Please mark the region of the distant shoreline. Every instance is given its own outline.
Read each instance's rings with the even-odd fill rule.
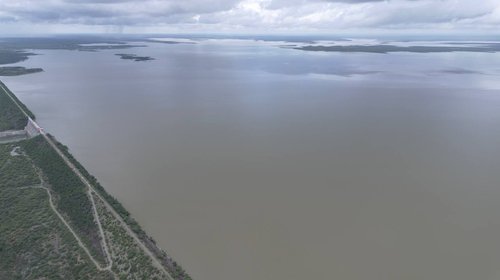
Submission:
[[[124,54],[122,53],[118,54],[114,54],[122,59],[127,60],[132,60],[137,62],[141,61],[145,61],[154,60],[154,58],[147,56],[140,56],[133,54]]]
[[[44,70],[41,68],[28,68],[20,66],[3,66],[5,67],[0,67],[0,76],[17,76],[35,73],[43,72]]]

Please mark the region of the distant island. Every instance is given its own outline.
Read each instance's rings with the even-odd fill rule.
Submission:
[[[42,72],[43,72],[43,68],[27,68],[19,66],[7,66],[5,67],[0,67],[0,76],[16,76],[35,73]]]
[[[154,60],[154,58],[147,56],[140,56],[133,54],[116,54],[114,55],[120,56],[121,59],[123,59],[137,61],[145,61]]]
[[[18,49],[0,49],[0,64],[8,64],[20,62],[28,59],[30,55],[31,56],[36,54],[28,52]],[[5,48],[5,44],[2,44],[2,47]]]
[[[311,45],[296,47],[292,47],[292,49],[307,51],[336,52],[353,52],[376,53],[383,54],[397,52],[427,53],[465,52],[496,52],[500,51],[500,44],[484,43],[486,44],[477,44],[478,46],[473,45],[467,46],[401,46],[385,44],[373,45],[333,45],[329,46],[315,45]]]
[[[125,49],[139,47],[144,47],[144,45],[130,44],[117,40],[110,40],[97,37],[79,38],[67,37],[59,38],[4,38],[0,43],[0,76],[16,76],[41,72],[45,70],[41,68],[28,68],[20,66],[2,66],[17,63],[24,61],[37,54],[26,50],[73,50],[91,52],[114,49]],[[130,59],[136,61],[144,61],[151,60],[154,58],[127,54],[117,54],[123,59]]]

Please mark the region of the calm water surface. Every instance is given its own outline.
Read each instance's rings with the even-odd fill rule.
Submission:
[[[34,112],[43,126],[69,147],[73,153],[102,183],[108,191],[119,199],[147,231],[197,279],[218,280],[292,279],[393,280],[441,280],[500,279],[500,66],[500,54],[460,53],[423,54],[399,53],[390,54],[314,53],[249,43],[236,44],[218,43],[190,45],[151,44],[145,48],[102,52],[44,51],[19,65],[45,68],[43,73],[2,79]],[[135,62],[120,59],[113,54],[122,52],[153,56],[155,61]]]

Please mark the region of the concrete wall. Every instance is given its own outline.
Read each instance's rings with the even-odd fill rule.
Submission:
[[[24,129],[29,138],[34,137],[40,134],[40,128],[30,117],[26,126]]]
[[[13,141],[17,141],[34,137],[40,134],[40,129],[36,123],[30,118],[29,117],[27,125],[25,126],[24,130],[17,130],[1,131],[0,134],[0,143],[4,143]]]

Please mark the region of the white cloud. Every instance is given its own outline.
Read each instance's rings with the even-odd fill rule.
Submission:
[[[500,1],[495,0],[315,0],[134,0],[3,0],[0,3],[0,32],[5,32],[31,24],[37,24],[41,30],[45,26],[69,32],[76,31],[75,26],[87,26],[91,30],[136,30],[144,32],[152,32],[175,31],[179,32],[200,31],[248,31],[252,32],[273,31],[300,31],[309,30],[321,32],[334,32],[360,29],[371,30],[425,29],[459,30],[463,29],[480,30],[495,30],[500,28]]]

